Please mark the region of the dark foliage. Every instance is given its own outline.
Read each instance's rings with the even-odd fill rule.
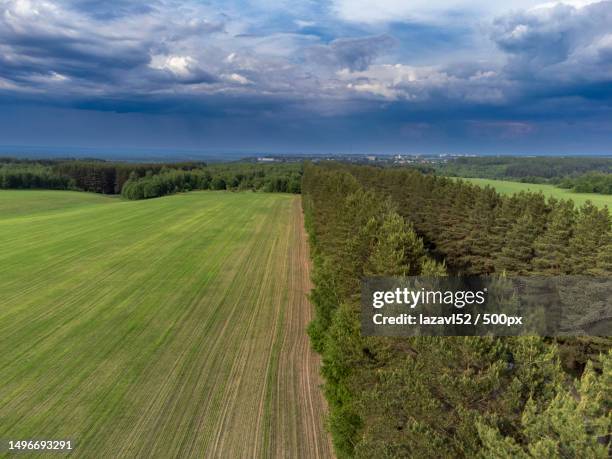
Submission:
[[[521,194],[504,198],[489,188],[482,189],[459,181],[430,176],[409,169],[385,169],[329,163],[305,165],[302,195],[314,262],[312,300],[317,314],[309,329],[314,348],[322,354],[325,393],[330,405],[329,425],[338,457],[488,457],[499,448],[501,457],[533,457],[526,453],[554,455],[554,451],[572,450],[598,457],[607,452],[596,437],[608,427],[596,430],[592,426],[601,421],[602,402],[593,395],[597,407],[576,417],[581,420],[573,427],[561,423],[579,410],[571,405],[573,389],[561,367],[564,349],[576,350],[576,342],[557,343],[541,338],[369,338],[360,335],[359,314],[360,279],[366,275],[423,274],[441,276],[447,272],[477,274],[505,271],[509,273],[609,273],[610,218],[607,209],[596,209],[590,203],[575,211],[571,203],[547,200],[540,194]],[[581,357],[586,363],[592,359],[601,367],[599,352],[610,348],[610,340],[602,340]],[[554,433],[544,424],[535,427],[539,414],[554,412],[559,416]],[[582,440],[572,444],[571,432],[580,432]],[[590,369],[583,378],[585,384],[594,377]],[[556,405],[561,398],[565,403],[561,408]]]
[[[202,163],[180,163],[158,164],[123,163],[116,163],[101,161],[66,161],[57,163],[53,166],[53,170],[58,174],[72,178],[75,182],[77,188],[86,191],[107,194],[120,194],[123,187],[130,177],[144,177],[148,175],[158,174],[169,168],[179,170],[187,171],[206,166]]]
[[[573,191],[585,193],[589,193],[612,194],[612,174],[609,174],[597,172],[593,172],[574,178],[565,178],[559,183],[559,187],[572,189]]]
[[[209,165],[199,162],[167,163],[119,163],[91,159],[85,160],[59,159],[55,160],[26,160],[11,158],[0,158],[0,188],[72,189],[107,194],[120,194],[129,199],[141,199],[161,196],[181,191],[201,189],[224,190],[246,190],[274,192],[300,193],[301,185],[302,166],[298,163],[261,164],[246,163],[228,163]]]
[[[12,163],[0,163],[0,189],[73,189],[76,185],[74,180],[69,177],[58,174],[53,171],[51,167],[40,164],[33,164],[10,162]]]
[[[195,169],[189,171],[169,169],[163,169],[157,174],[150,173],[141,178],[134,174],[123,186],[122,197],[129,199],[144,199],[158,197],[178,192],[197,190],[246,190],[272,192],[300,193],[301,185],[301,164],[265,165],[255,165],[247,163],[230,163]]]

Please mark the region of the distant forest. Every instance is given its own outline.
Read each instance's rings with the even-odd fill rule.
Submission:
[[[55,189],[76,190],[107,194],[119,194],[128,199],[143,199],[157,197],[178,192],[209,189],[216,190],[247,190],[273,192],[299,193],[301,184],[301,163],[284,163],[262,164],[244,162],[207,165],[201,162],[161,163],[120,163],[95,160],[25,160],[10,158],[0,158],[0,189]]]
[[[432,171],[440,175],[456,177],[467,177],[511,180],[532,183],[548,183],[579,192],[590,193],[612,194],[612,158],[578,157],[461,157],[442,163],[430,166],[421,167],[425,172]]]
[[[322,356],[325,394],[330,406],[329,424],[338,457],[451,457],[514,458],[571,457],[608,458],[610,443],[610,405],[612,401],[612,357],[609,338],[552,339],[536,337],[427,337],[405,338],[363,337],[360,332],[360,283],[363,276],[385,276],[507,273],[556,275],[563,274],[612,275],[612,231],[609,211],[588,204],[576,209],[571,202],[546,199],[542,194],[522,193],[509,197],[498,195],[494,189],[420,173],[413,169],[396,169],[326,163],[305,165],[302,195],[314,263],[312,299],[317,314],[308,331],[314,346]]]

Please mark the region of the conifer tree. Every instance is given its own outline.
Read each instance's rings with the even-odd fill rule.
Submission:
[[[496,206],[493,212],[494,214],[492,218],[493,222],[489,230],[490,232],[488,237],[491,248],[490,257],[494,263],[504,246],[507,233],[519,217],[521,213],[521,208],[520,201],[517,195],[513,195],[509,197],[502,197],[500,205]]]
[[[574,224],[576,216],[572,201],[561,201],[553,204],[553,209],[550,215],[548,224],[544,233],[536,239],[534,244],[535,256],[533,261],[534,271],[537,273],[559,275],[564,273],[567,268],[567,263],[570,253],[569,243],[573,235]]]
[[[463,242],[470,234],[471,227],[469,219],[470,210],[474,205],[476,192],[475,188],[466,185],[455,190],[455,193],[450,194],[451,203],[447,208],[435,230],[438,234],[438,249],[443,252],[448,263],[457,269],[461,269],[461,262]],[[437,212],[434,206],[433,211]]]
[[[415,275],[419,274],[425,257],[425,250],[422,241],[399,214],[392,212],[386,214],[376,232],[375,240],[366,267],[366,275],[400,276]]]
[[[541,191],[537,193],[522,193],[525,200],[525,211],[531,215],[536,226],[540,232],[544,230],[547,220],[548,213],[550,212],[550,208],[543,193]]]
[[[603,369],[602,375],[597,375],[590,362],[581,379],[575,386],[575,390],[556,384],[557,394],[547,403],[538,403],[533,398],[529,399],[522,412],[520,431],[513,436],[504,436],[494,427],[488,425],[482,421],[478,423],[478,430],[483,446],[479,457],[504,459],[517,458],[571,458],[578,457],[608,459],[610,444],[610,429],[612,425],[611,405],[612,401],[612,354],[602,355]]]
[[[596,272],[598,254],[599,254],[605,242],[605,237],[608,233],[610,229],[610,219],[607,207],[600,210],[588,200],[580,209],[572,239],[570,241],[570,253],[571,257],[568,261],[567,268],[572,274],[590,274]]]
[[[610,276],[612,273],[612,230],[608,230],[608,231],[602,238],[602,244],[596,259],[596,266],[594,272],[594,274],[601,276]]]
[[[421,276],[436,277],[443,277],[447,275],[447,270],[444,262],[440,263],[426,256],[422,263],[421,270]]]
[[[480,274],[491,273],[494,269],[491,254],[495,246],[493,231],[495,224],[495,209],[501,202],[499,195],[491,187],[485,187],[477,196],[474,204],[469,211],[467,219],[468,232],[465,238],[460,245],[460,250],[459,261],[464,271],[470,274]]]
[[[516,274],[523,274],[528,273],[531,269],[531,263],[534,253],[533,243],[538,235],[538,228],[534,220],[530,214],[523,214],[516,222],[507,233],[503,247],[496,261],[495,267],[498,272],[504,271]]]

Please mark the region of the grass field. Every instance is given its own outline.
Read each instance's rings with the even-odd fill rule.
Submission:
[[[496,189],[499,193],[506,194],[513,194],[522,191],[529,191],[536,192],[540,191],[547,196],[553,196],[559,199],[572,199],[576,205],[581,205],[588,200],[592,201],[596,206],[601,207],[606,205],[612,209],[612,195],[606,195],[591,193],[575,193],[569,190],[556,187],[552,185],[544,184],[534,184],[509,181],[495,180],[475,178],[465,178],[465,180],[477,185],[482,186],[488,185]]]
[[[73,439],[78,457],[330,457],[331,446],[323,427],[324,402],[319,386],[318,361],[309,346],[305,330],[312,310],[305,297],[309,288],[308,257],[299,198],[281,194],[197,192],[144,201],[126,201],[85,193],[42,191],[0,191],[0,242],[0,439]]]
[[[110,204],[118,202],[119,197],[102,195],[91,193],[85,193],[70,191],[28,190],[0,190],[0,219],[20,216],[29,217],[41,214],[51,214],[58,210],[61,211],[74,210],[96,204]]]

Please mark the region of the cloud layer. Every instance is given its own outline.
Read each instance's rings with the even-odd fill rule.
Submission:
[[[591,2],[586,0],[540,4],[526,0],[514,4],[514,11],[503,11],[489,2],[453,0],[434,2],[335,0],[327,3],[255,2],[235,1],[203,4],[195,1],[158,0],[144,4],[127,0],[96,2],[89,0],[0,0],[0,103],[6,107],[47,107],[51,109],[172,115],[180,118],[217,123],[218,134],[228,131],[255,118],[299,137],[299,125],[316,129],[318,117],[331,121],[330,136],[340,141],[344,131],[362,119],[392,135],[398,145],[407,139],[456,138],[468,144],[478,130],[487,129],[501,139],[535,139],[555,125],[571,122],[593,127],[605,140],[612,110],[612,1]]]

